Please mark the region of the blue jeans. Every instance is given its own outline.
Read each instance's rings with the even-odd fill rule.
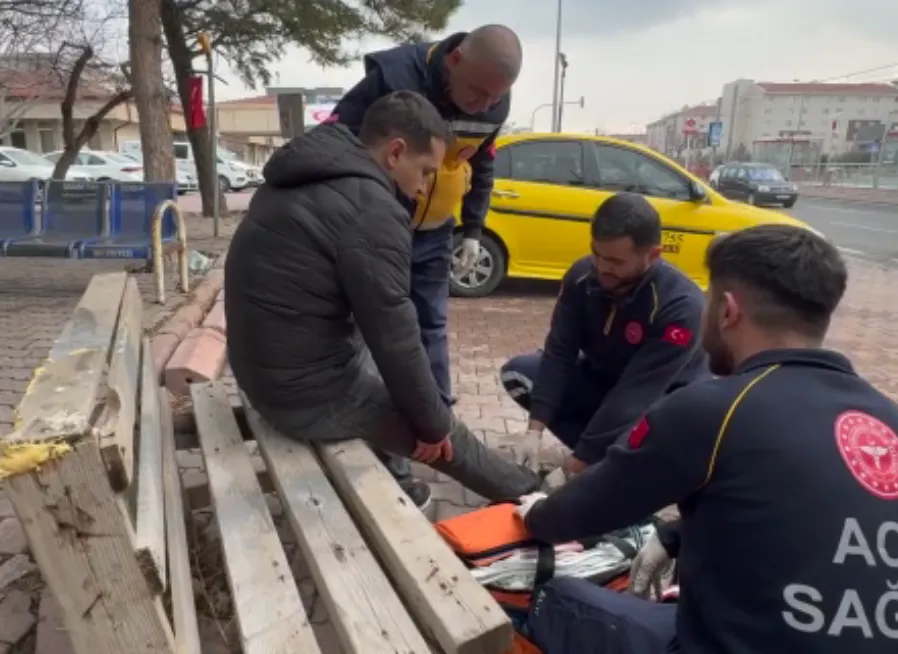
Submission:
[[[585,580],[559,576],[549,582],[537,592],[531,607],[528,627],[532,640],[544,654],[659,654],[678,652],[675,634],[676,605],[655,603],[640,599],[632,595],[609,590]]]
[[[570,449],[575,449],[582,434],[593,416],[598,410],[610,388],[604,384],[586,362],[581,360],[574,369],[572,378],[567,380],[561,406],[557,410],[551,424],[547,425],[550,431]],[[537,376],[543,352],[536,352],[515,356],[503,365],[500,372],[500,379],[508,394],[526,411],[530,412],[530,395]]]
[[[447,333],[449,288],[452,254],[453,221],[448,219],[445,224],[433,230],[417,230],[413,232],[411,264],[411,299],[416,307],[422,340],[438,387],[447,404],[451,395],[451,384],[449,366],[448,337]],[[412,476],[408,460],[399,457],[390,456],[383,460],[386,466],[400,483]]]

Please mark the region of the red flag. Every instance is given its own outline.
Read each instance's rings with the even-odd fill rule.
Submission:
[[[206,123],[206,118],[203,101],[203,78],[200,76],[194,76],[189,79],[189,106],[186,112],[186,119],[188,128],[197,129],[205,127]]]

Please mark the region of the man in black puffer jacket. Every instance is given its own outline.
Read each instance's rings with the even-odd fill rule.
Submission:
[[[425,186],[443,159],[451,132],[436,110],[422,95],[402,90],[379,99],[369,108],[357,138],[343,125],[323,125],[283,146],[264,168],[265,184],[258,190],[232,240],[226,264],[225,287],[229,359],[234,374],[249,403],[269,424],[287,435],[306,440],[367,439],[378,452],[412,457],[448,474],[473,491],[492,500],[514,498],[537,489],[540,479],[531,471],[509,463],[485,447],[453,415],[441,397],[422,344],[415,308],[409,296],[411,243],[409,212],[396,200],[396,187],[410,197]],[[420,507],[425,504],[430,492],[406,481],[404,488]]]

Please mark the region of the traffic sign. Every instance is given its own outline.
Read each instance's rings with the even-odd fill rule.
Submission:
[[[684,134],[691,134],[696,132],[696,122],[694,118],[690,118],[685,121],[683,130]]]

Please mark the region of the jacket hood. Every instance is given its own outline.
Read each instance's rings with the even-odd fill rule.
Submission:
[[[275,188],[290,188],[342,178],[351,177],[367,178],[376,181],[392,191],[394,187],[386,173],[370,155],[359,139],[344,126],[337,123],[319,126],[287,143],[275,152],[264,167],[263,172],[266,183]]]

